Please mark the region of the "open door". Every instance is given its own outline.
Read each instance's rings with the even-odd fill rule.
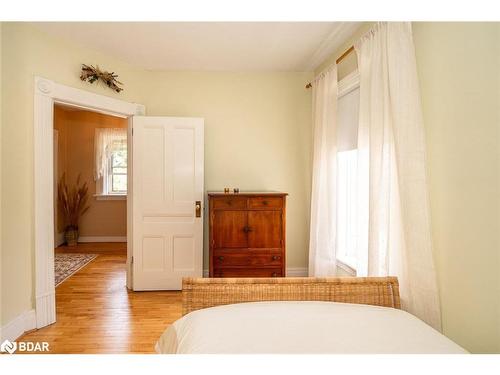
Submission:
[[[203,260],[203,215],[202,210],[204,190],[204,120],[200,118],[186,118],[135,116],[132,119],[132,194],[132,269],[133,289],[137,291],[146,290],[180,290],[182,285],[182,277],[201,277]]]

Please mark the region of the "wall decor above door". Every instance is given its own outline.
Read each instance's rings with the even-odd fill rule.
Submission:
[[[82,69],[80,77],[81,81],[87,81],[93,83],[99,80],[103,81],[106,85],[117,93],[121,92],[124,89],[118,86],[124,84],[118,81],[117,82],[118,75],[113,72],[101,71],[97,64],[96,67],[90,65],[82,64]]]

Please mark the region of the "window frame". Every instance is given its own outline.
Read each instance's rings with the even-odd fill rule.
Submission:
[[[113,177],[116,175],[127,176],[128,169],[128,159],[127,164],[125,167],[113,167],[114,156],[115,152],[117,152],[120,150],[116,150],[113,152],[111,152],[108,162],[108,166],[106,174],[105,178],[107,179],[105,187],[106,189],[105,191],[106,195],[127,195],[128,185],[126,190],[122,191],[113,191]],[[127,173],[114,173],[113,168],[123,168],[127,169]],[[125,153],[127,150],[125,146]],[[128,156],[127,154],[127,160]]]
[[[120,192],[116,192],[112,191],[112,182],[113,175],[123,175],[127,176],[129,171],[128,164],[128,144],[125,144],[124,148],[127,155],[127,163],[126,167],[127,171],[126,173],[113,173],[113,160],[114,152],[111,152],[107,160],[107,168],[105,168],[105,174],[96,181],[96,194],[93,196],[98,200],[126,200],[128,192],[128,177],[127,180],[127,190]],[[114,167],[117,168],[124,168],[122,167]]]
[[[360,78],[358,70],[351,73],[338,82],[338,99],[339,99],[353,91],[360,88]],[[346,257],[338,252],[338,242],[336,245],[336,252],[335,256],[337,261],[337,266],[349,274],[355,276],[356,274],[356,268],[357,258]]]

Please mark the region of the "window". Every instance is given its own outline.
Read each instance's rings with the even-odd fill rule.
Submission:
[[[358,161],[357,138],[359,111],[359,80],[356,73],[345,78],[339,82],[339,95],[337,113],[338,128],[337,145],[338,149],[337,158],[337,250],[336,256],[339,263],[355,271],[357,263],[358,239],[358,174],[357,165]]]
[[[97,199],[121,199],[118,197],[125,197],[127,193],[127,129],[97,128],[95,134],[95,167],[96,195]]]
[[[109,167],[107,179],[107,194],[122,194],[122,195],[127,193],[127,148],[125,143],[124,147],[121,142],[114,142],[111,153],[110,154],[108,163]]]
[[[337,240],[337,258],[346,265],[355,270],[357,261],[357,229],[357,214],[356,210],[357,202],[357,150],[340,151],[337,156],[338,172],[337,203],[338,207],[337,216],[337,231],[338,235]]]

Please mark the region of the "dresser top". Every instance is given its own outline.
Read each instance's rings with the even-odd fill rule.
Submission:
[[[225,193],[222,191],[209,191],[207,193],[209,197],[230,196],[257,196],[255,195],[262,196],[285,196],[289,194],[284,192],[268,191],[240,191],[239,193],[235,193],[231,191],[229,193]]]

